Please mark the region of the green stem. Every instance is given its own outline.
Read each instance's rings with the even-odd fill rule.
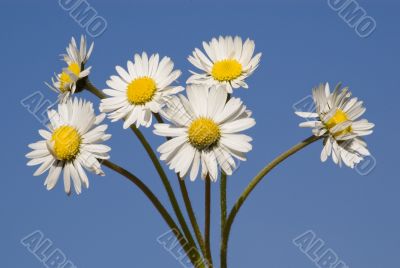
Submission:
[[[133,183],[142,191],[151,202],[163,218],[168,225],[171,230],[173,230],[178,240],[185,251],[187,255],[191,260],[193,264],[199,263],[199,260],[201,260],[200,254],[195,250],[195,254],[192,254],[192,250],[194,250],[186,240],[181,231],[172,218],[168,212],[159,200],[149,188],[136,176],[125,169],[112,162],[108,160],[103,160],[101,164],[105,166],[116,172],[130,180]],[[204,265],[200,266],[204,268]]]
[[[184,217],[181,210],[171,185],[166,174],[163,169],[156,155],[142,133],[140,131],[135,125],[131,125],[130,127],[142,144],[152,161],[159,175],[166,190],[171,203],[180,224],[185,235],[190,243],[195,247],[196,247],[193,237],[187,225]]]
[[[191,233],[187,225],[184,217],[178,203],[173,190],[167,176],[162,167],[156,155],[148,142],[144,136],[141,132],[135,125],[131,125],[130,127],[141,143],[149,156],[160,177],[165,189],[166,189],[169,199],[172,205],[174,211],[185,235],[192,247],[197,248]],[[102,99],[106,97],[104,93],[99,90],[86,78],[85,88],[92,93]]]
[[[93,94],[99,98],[102,99],[106,98],[106,96],[103,92],[99,90],[92,84],[88,78],[86,78],[85,85],[85,89],[86,89]]]
[[[185,182],[185,181],[178,176],[179,184],[181,191],[182,195],[189,218],[195,234],[196,238],[204,257],[208,254],[207,253],[205,243],[199,226],[193,209],[187,189]]]
[[[180,178],[179,174],[177,174],[179,184],[183,200],[193,229],[198,243],[202,252],[204,257],[206,256],[206,249],[204,240],[199,226],[192,206],[186,184],[184,179]],[[163,119],[161,117],[158,113],[154,114],[154,115],[159,123],[164,123]],[[167,136],[167,140],[170,139]]]
[[[227,193],[227,175],[221,170],[220,190],[220,203],[221,209],[220,207],[221,213],[221,242],[222,240],[222,234],[225,227],[227,214],[227,202],[226,197]]]
[[[208,262],[208,267],[213,267],[212,260],[211,248],[210,243],[210,233],[211,207],[211,181],[209,176],[206,176],[205,183],[205,233],[204,231],[205,238],[206,254],[207,252],[206,258]]]
[[[222,237],[220,257],[221,257],[221,264],[220,268],[227,268],[227,253],[228,241],[231,228],[233,222],[238,212],[243,204],[250,194],[262,179],[274,168],[279,164],[290,156],[312,143],[322,138],[322,137],[312,136],[299,143],[280,155],[271,162],[264,167],[251,181],[238,199],[230,212],[226,222]]]

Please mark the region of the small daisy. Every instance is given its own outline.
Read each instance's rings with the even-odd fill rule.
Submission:
[[[134,57],[134,63],[130,61],[127,62],[127,71],[121,67],[117,65],[116,70],[119,76],[113,76],[106,82],[110,89],[105,89],[104,93],[110,97],[102,100],[100,106],[100,111],[108,113],[109,118],[114,122],[121,119],[125,119],[123,126],[124,129],[135,123],[138,128],[141,125],[148,127],[152,124],[152,113],[158,113],[167,100],[174,94],[184,90],[184,87],[171,85],[182,73],[178,70],[173,70],[174,65],[169,57],[163,57],[160,62],[158,54],[152,54],[149,59],[147,55],[144,51],[141,57],[137,53]]]
[[[187,81],[187,83],[198,84],[205,84],[209,86],[216,85],[223,85],[228,93],[232,93],[232,88],[240,88],[238,87],[248,88],[248,86],[245,82],[245,79],[253,73],[258,66],[261,57],[261,53],[256,54],[253,58],[255,44],[253,40],[248,39],[243,43],[241,38],[237,36],[234,38],[230,36],[224,37],[220,36],[219,39],[213,38],[209,43],[203,42],[203,47],[207,55],[197,48],[193,51],[193,55],[188,57],[188,60],[197,68],[205,72],[206,73],[196,73],[191,71],[192,75]]]
[[[245,154],[252,149],[252,137],[238,133],[255,125],[255,121],[240,99],[236,98],[231,98],[227,101],[228,96],[226,90],[220,87],[209,90],[205,85],[190,85],[187,90],[188,99],[184,95],[174,96],[168,103],[161,114],[173,124],[155,124],[154,134],[171,138],[157,149],[161,154],[161,160],[165,160],[171,169],[180,174],[182,178],[190,171],[190,180],[195,180],[201,165],[202,169],[201,174],[204,179],[208,173],[212,181],[217,181],[219,165],[227,175],[231,175],[236,166],[233,157],[245,161]]]
[[[70,71],[69,69],[65,69],[62,73],[56,75],[52,78],[52,82],[51,85],[47,83],[45,83],[49,88],[58,94],[58,101],[61,103],[66,102],[76,90],[76,82],[78,81],[78,77],[76,76],[74,72]]]
[[[363,102],[355,98],[351,98],[351,94],[347,88],[340,89],[340,85],[338,85],[333,93],[330,92],[329,85],[327,82],[324,86],[322,83],[319,87],[313,89],[313,97],[316,108],[316,113],[310,112],[296,112],[296,114],[311,121],[301,123],[299,127],[310,127],[314,129],[312,131],[315,136],[322,136],[324,147],[321,153],[321,161],[325,162],[329,156],[332,156],[333,161],[341,166],[342,162],[347,166],[353,168],[366,156],[370,155],[365,142],[361,137],[371,134],[373,131],[374,124],[369,122],[365,119],[357,120],[363,115],[366,110],[363,106]]]
[[[46,83],[47,86],[54,91],[59,94],[59,101],[63,102],[67,101],[70,96],[76,92],[77,86],[77,82],[81,79],[88,76],[90,72],[91,67],[85,68],[85,65],[91,54],[93,50],[94,42],[90,46],[88,51],[87,48],[87,44],[85,36],[81,36],[80,48],[78,48],[75,40],[72,36],[71,42],[66,49],[67,54],[62,54],[63,59],[67,64],[68,66],[62,70],[62,72],[54,76],[56,77],[52,79],[52,84],[50,85]]]
[[[99,175],[104,175],[98,159],[108,159],[109,155],[110,147],[100,144],[109,139],[112,135],[104,133],[108,125],[99,125],[105,117],[105,114],[95,115],[92,103],[75,98],[58,105],[58,111],[49,109],[48,113],[49,121],[48,130],[39,130],[40,136],[45,139],[29,145],[32,151],[25,156],[31,160],[26,164],[29,166],[40,165],[33,176],[38,176],[49,170],[49,173],[44,183],[49,191],[54,188],[59,178],[61,171],[63,171],[65,193],[71,194],[71,177],[73,182],[76,193],[80,195],[82,186],[89,187],[89,180],[83,168],[93,172]]]
[[[82,34],[80,43],[80,47],[78,48],[75,40],[73,36],[70,43],[66,49],[67,54],[62,54],[64,60],[68,65],[67,70],[71,72],[80,79],[89,75],[91,67],[85,68],[84,64],[85,65],[89,58],[93,50],[94,42],[90,46],[88,51],[87,48],[87,43],[86,39]]]

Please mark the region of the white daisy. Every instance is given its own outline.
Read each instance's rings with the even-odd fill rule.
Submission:
[[[52,90],[58,94],[58,101],[61,103],[66,102],[76,90],[76,82],[78,81],[78,77],[71,71],[67,69],[66,68],[63,72],[56,75],[52,79],[51,85],[45,82],[46,85]]]
[[[134,63],[130,61],[127,62],[127,71],[121,67],[117,65],[116,70],[119,76],[113,76],[106,82],[110,89],[104,89],[104,93],[110,97],[102,100],[100,106],[100,111],[108,113],[109,118],[114,121],[125,119],[123,127],[126,128],[135,123],[138,128],[141,125],[149,127],[152,121],[152,113],[158,113],[167,100],[174,94],[184,90],[184,87],[171,85],[182,73],[178,70],[173,70],[174,65],[169,57],[163,57],[160,62],[158,54],[152,54],[149,59],[147,55],[144,51],[141,56],[137,54],[134,57]]]
[[[316,109],[316,113],[310,112],[296,112],[296,114],[311,121],[307,121],[300,124],[300,127],[310,127],[314,129],[312,131],[315,136],[323,136],[324,147],[321,153],[321,161],[325,162],[330,155],[336,164],[342,165],[342,162],[349,167],[354,168],[366,156],[370,155],[365,142],[361,137],[371,134],[373,131],[374,124],[369,122],[365,119],[357,120],[362,116],[367,109],[362,106],[363,102],[356,98],[352,98],[348,88],[341,89],[339,84],[331,94],[328,82],[324,86],[322,83],[319,87],[313,89],[313,97]]]
[[[261,53],[256,54],[253,58],[255,44],[253,40],[248,39],[243,43],[241,38],[237,36],[234,38],[230,36],[224,37],[220,36],[219,39],[213,38],[209,43],[203,42],[203,47],[207,55],[207,56],[199,49],[197,48],[193,51],[193,55],[188,57],[188,60],[197,68],[205,72],[206,73],[196,73],[191,71],[192,75],[187,81],[187,83],[198,84],[205,84],[209,86],[216,85],[223,85],[226,89],[228,93],[232,93],[232,88],[240,88],[238,87],[248,88],[248,86],[245,82],[245,79],[253,73],[258,66],[261,57]]]
[[[78,48],[75,40],[72,36],[71,42],[66,49],[67,54],[62,55],[64,60],[68,65],[67,69],[75,75],[80,79],[89,75],[91,67],[86,68],[85,65],[89,58],[93,50],[94,45],[93,41],[87,51],[87,43],[86,39],[82,34],[80,42],[80,47]]]
[[[56,75],[52,80],[52,84],[50,85],[46,83],[47,86],[54,91],[59,94],[59,101],[63,102],[67,101],[70,96],[76,92],[77,88],[77,84],[79,80],[89,75],[91,67],[85,68],[85,65],[91,54],[93,50],[94,42],[90,46],[88,51],[87,48],[86,39],[82,34],[81,38],[80,47],[78,48],[75,40],[72,36],[71,42],[66,49],[67,54],[62,54],[63,59],[67,64],[68,66],[62,70],[62,72]]]
[[[245,161],[245,154],[252,149],[252,137],[238,133],[255,125],[255,121],[240,99],[232,98],[227,102],[227,91],[220,87],[209,90],[205,85],[192,85],[187,88],[187,99],[184,95],[174,96],[168,103],[161,114],[173,124],[155,124],[154,134],[171,138],[157,149],[161,154],[161,160],[165,160],[169,166],[183,177],[190,171],[190,179],[195,180],[201,165],[202,169],[201,174],[204,179],[208,173],[213,181],[217,180],[219,165],[227,175],[231,175],[236,166],[233,157]]]
[[[49,119],[48,130],[39,130],[39,134],[45,139],[29,145],[32,151],[25,156],[31,160],[26,164],[29,166],[40,165],[33,176],[38,176],[49,170],[48,175],[44,183],[49,191],[53,189],[59,178],[61,171],[63,171],[65,193],[71,194],[71,177],[73,182],[75,190],[77,194],[81,193],[81,186],[88,188],[89,184],[88,178],[83,168],[93,172],[99,175],[104,175],[98,159],[108,159],[109,155],[110,147],[99,143],[109,139],[112,135],[104,133],[108,125],[99,125],[105,117],[105,114],[95,115],[92,103],[75,98],[58,105],[58,111],[49,109],[48,114]]]

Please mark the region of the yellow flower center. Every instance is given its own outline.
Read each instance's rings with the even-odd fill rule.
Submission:
[[[127,90],[127,96],[128,100],[131,104],[138,105],[143,105],[152,100],[156,92],[157,87],[155,82],[152,78],[146,77],[141,77],[134,80],[128,85]]]
[[[340,109],[337,109],[337,110],[333,116],[325,123],[326,127],[330,130],[336,126],[336,125],[340,124],[349,120],[346,113]],[[334,136],[339,136],[343,134],[349,133],[353,130],[351,130],[351,125],[343,130],[334,133]]]
[[[237,60],[233,59],[225,59],[227,60],[223,60],[215,62],[212,68],[211,74],[215,80],[217,80],[221,82],[226,81],[231,81],[235,79],[241,75],[242,73],[242,66]]]
[[[81,143],[81,137],[77,130],[73,127],[66,125],[58,128],[53,132],[52,136],[51,141],[54,142],[53,151],[58,160],[68,161],[72,160],[76,157],[79,152]]]
[[[60,91],[64,93],[65,91],[69,90],[68,84],[69,85],[72,81],[72,80],[69,74],[65,72],[62,72],[60,76]],[[72,63],[70,65],[69,63],[68,70],[70,71],[78,77],[81,70],[81,69],[78,63]]]
[[[212,120],[204,117],[200,117],[191,123],[188,129],[188,136],[190,144],[197,149],[201,151],[206,149],[210,149],[216,145],[221,137],[221,132],[219,126]]]
[[[80,65],[77,63],[71,63],[70,65],[69,63],[68,70],[70,71],[77,76],[79,76],[79,74],[81,70]]]
[[[62,93],[63,91],[63,93],[69,89],[68,86],[68,84],[72,81],[70,77],[67,73],[63,72],[62,72],[59,79],[60,80],[60,84],[59,88]]]

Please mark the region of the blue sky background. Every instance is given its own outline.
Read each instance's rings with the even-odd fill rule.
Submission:
[[[115,74],[114,65],[123,65],[137,52],[145,51],[170,56],[183,72],[180,82],[185,82],[192,67],[186,58],[203,41],[219,35],[238,35],[255,39],[256,51],[264,53],[260,66],[249,80],[250,90],[236,91],[254,113],[257,124],[249,133],[254,138],[253,149],[247,160],[229,180],[228,198],[231,205],[255,173],[281,152],[310,135],[309,130],[296,127],[301,120],[293,114],[293,104],[310,94],[312,87],[327,80],[332,86],[340,80],[365,102],[367,109],[366,117],[376,124],[375,134],[366,138],[377,166],[368,176],[361,176],[354,170],[336,167],[331,161],[322,164],[319,159],[321,144],[314,144],[283,163],[262,182],[242,209],[233,227],[230,243],[229,262],[231,268],[252,267],[301,268],[314,267],[313,263],[291,243],[292,239],[311,228],[350,267],[397,267],[400,249],[399,216],[400,193],[398,144],[399,126],[399,55],[400,41],[398,0],[357,1],[377,23],[377,29],[369,38],[360,38],[327,4],[327,0],[291,1],[196,1],[192,0],[160,1],[88,1],[109,24],[105,33],[95,39],[95,49],[89,63],[92,67],[91,81],[103,89],[108,76]],[[81,196],[66,197],[61,183],[50,193],[43,186],[45,176],[33,177],[34,169],[26,166],[27,144],[40,139],[37,130],[43,126],[19,103],[23,98],[38,90],[53,101],[57,96],[42,84],[63,66],[59,58],[71,37],[86,32],[54,1],[4,1],[0,3],[2,102],[1,152],[0,209],[0,267],[44,267],[41,263],[20,244],[20,239],[35,230],[41,230],[77,267],[178,267],[177,261],[155,241],[158,236],[167,231],[167,227],[141,192],[125,179],[105,168],[107,177],[90,176],[91,186]],[[112,160],[135,172],[166,202],[166,196],[150,161],[131,132],[122,130],[122,123],[110,124],[109,132],[114,136],[108,143],[112,148]],[[219,233],[218,184],[213,184],[212,234],[214,259],[218,258]],[[199,221],[203,219],[203,182],[199,180],[188,185]],[[154,148],[163,142],[161,138],[152,136],[151,129],[144,129]],[[86,92],[82,96],[99,103]],[[170,173],[173,186],[177,189],[175,177]]]

